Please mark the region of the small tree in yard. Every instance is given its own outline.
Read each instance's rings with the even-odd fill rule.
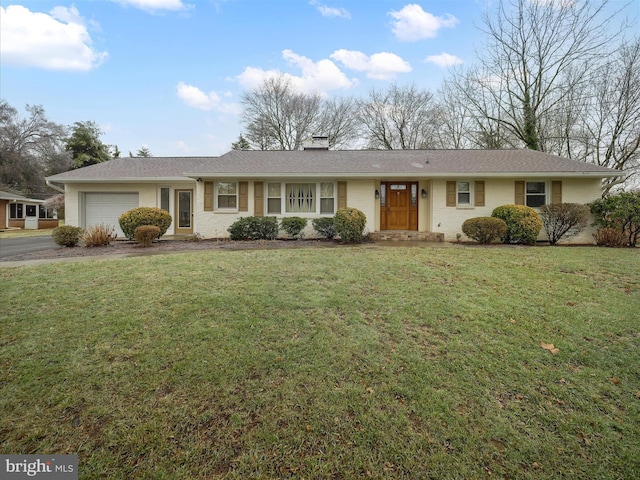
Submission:
[[[628,246],[636,247],[640,233],[640,192],[623,192],[615,195],[611,195],[593,202],[589,206],[595,217],[595,225],[605,228],[618,230],[628,238]]]
[[[540,210],[540,216],[551,245],[555,245],[563,238],[567,239],[576,235],[583,231],[588,224],[589,212],[589,206],[575,203],[562,203],[560,204],[551,204],[542,206]]]
[[[65,218],[65,197],[63,193],[61,193],[56,195],[45,200],[43,206],[48,211],[56,211],[57,218],[61,220]]]

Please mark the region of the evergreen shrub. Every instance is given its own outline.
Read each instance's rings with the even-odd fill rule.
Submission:
[[[337,210],[334,220],[334,225],[337,233],[342,241],[346,243],[361,243],[364,238],[364,232],[366,224],[366,217],[363,212],[355,208],[348,207]]]
[[[298,217],[286,217],[281,220],[280,229],[285,231],[288,234],[295,239],[302,239],[304,236],[304,230],[307,225],[308,221],[306,218]]]
[[[534,245],[542,227],[542,222],[536,211],[532,208],[524,205],[514,205],[510,204],[497,207],[492,212],[492,217],[504,220],[507,226],[507,232],[503,238],[503,242],[508,244],[512,243]]]
[[[278,223],[276,217],[243,217],[234,222],[227,230],[230,234],[231,240],[272,240],[276,238],[278,234]]]
[[[165,234],[172,221],[171,215],[166,211],[162,209],[153,207],[138,207],[123,213],[119,218],[119,223],[122,230],[127,239],[132,240],[135,238],[135,231],[139,226],[152,225],[158,227],[159,231],[158,238]]]
[[[83,232],[82,228],[72,226],[63,226],[54,228],[52,232],[52,236],[56,244],[62,246],[69,247],[73,247],[77,246],[80,240],[80,237]]]
[[[335,227],[334,221],[334,217],[321,217],[312,220],[312,224],[314,229],[319,235],[328,239],[333,239],[337,234]]]
[[[466,220],[463,224],[461,229],[465,235],[481,244],[488,244],[494,241],[500,241],[506,234],[507,230],[507,226],[505,221],[501,219],[492,217],[477,217]]]

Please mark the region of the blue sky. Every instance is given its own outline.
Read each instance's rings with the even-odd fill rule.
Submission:
[[[118,146],[124,156],[146,145],[154,156],[219,155],[227,151],[242,131],[240,99],[243,92],[259,86],[265,78],[277,71],[288,75],[300,90],[331,96],[366,96],[370,88],[385,89],[393,82],[437,90],[451,65],[468,65],[474,62],[474,50],[482,48],[481,17],[491,0],[433,0],[422,2],[387,0],[214,0],[102,0],[50,1],[2,0],[0,36],[0,96],[25,115],[24,104],[42,104],[50,120],[67,125],[86,120],[96,121],[104,132],[103,142]],[[640,2],[636,0],[627,6],[628,16],[637,17]],[[622,0],[615,1],[619,7],[627,2]]]

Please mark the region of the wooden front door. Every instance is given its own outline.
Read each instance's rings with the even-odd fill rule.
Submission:
[[[414,182],[392,182],[381,184],[382,193],[381,204],[381,230],[417,230],[417,188],[418,184]]]
[[[175,235],[184,234],[193,234],[193,190],[175,190],[175,214],[174,218],[175,226]]]

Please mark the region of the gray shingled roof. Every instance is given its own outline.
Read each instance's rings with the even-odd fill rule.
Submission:
[[[349,151],[307,150],[303,151],[232,151],[219,157],[161,158],[131,158],[119,159],[53,176],[47,179],[56,182],[100,181],[111,180],[142,180],[169,179],[183,177],[276,177],[311,176],[348,177],[438,177],[466,175],[479,177],[500,176],[577,176],[606,177],[619,175],[618,171],[541,152],[530,150],[358,150]]]
[[[7,200],[24,202],[39,203],[43,203],[43,200],[33,199],[25,197],[21,195],[16,194],[9,192],[4,191],[0,191],[0,199],[3,200]]]
[[[93,181],[134,181],[185,180],[185,172],[206,168],[210,162],[215,161],[216,157],[127,157],[116,159],[47,177],[47,180],[59,183]]]

